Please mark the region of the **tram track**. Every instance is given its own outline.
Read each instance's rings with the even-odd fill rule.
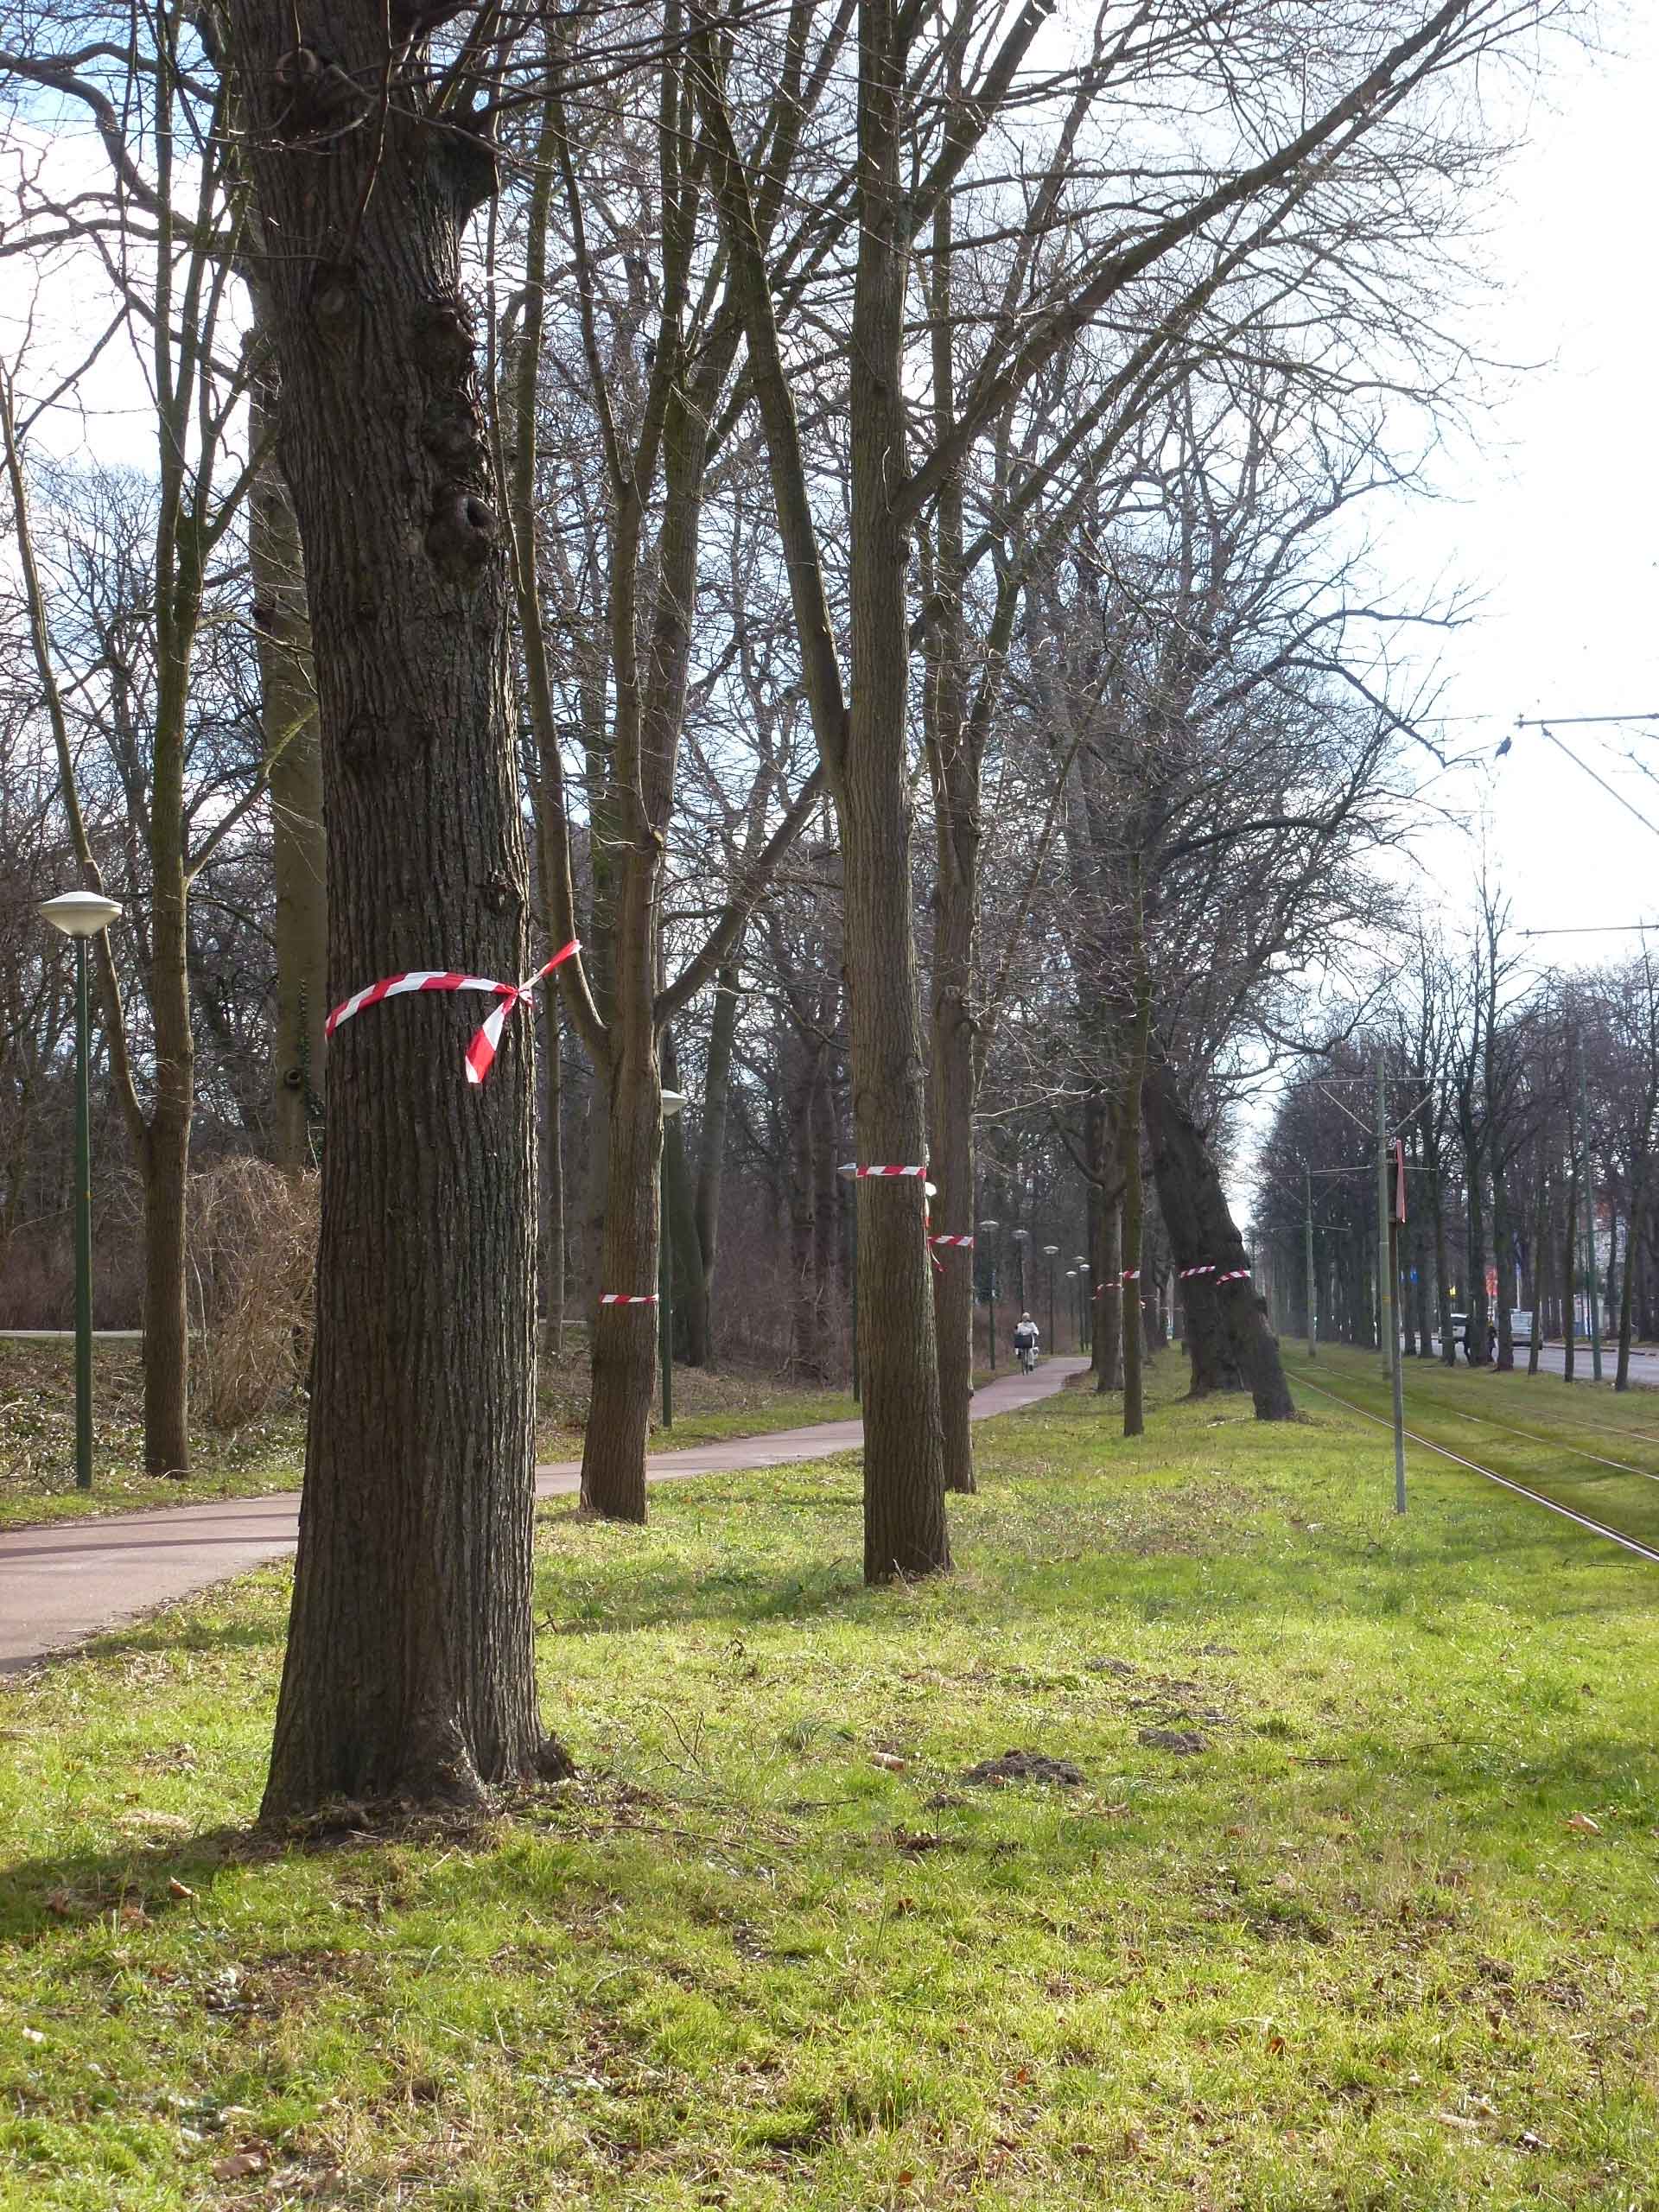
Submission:
[[[1408,1427],[1404,1432],[1408,1440],[1423,1449],[1467,1470],[1650,1563],[1659,1566],[1659,1550],[1602,1522],[1567,1506],[1530,1486],[1463,1455]],[[1294,1379],[1363,1420],[1391,1432],[1392,1421],[1373,1413],[1298,1370]],[[1551,1449],[1551,1440],[1535,1440]],[[1640,1474],[1645,1471],[1624,1470]],[[1491,1423],[1501,1429],[1503,1424]]]

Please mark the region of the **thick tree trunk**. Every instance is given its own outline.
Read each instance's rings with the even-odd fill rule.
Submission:
[[[492,188],[489,158],[452,119],[434,127],[411,79],[372,130],[358,129],[350,86],[381,83],[387,64],[385,14],[358,2],[332,11],[330,68],[318,82],[283,63],[290,20],[247,0],[232,9],[281,378],[280,454],[304,544],[331,846],[351,861],[330,877],[329,973],[338,994],[404,969],[433,966],[515,979],[529,962],[529,887],[505,681],[505,581],[493,516],[459,242],[468,208]],[[534,1345],[533,1025],[526,1014],[510,1020],[487,1082],[470,1087],[460,1057],[480,1001],[419,995],[367,1008],[333,1040],[314,1388],[292,1615],[264,1808],[269,1816],[304,1812],[334,1798],[477,1801],[485,1787],[561,1763],[537,1718],[531,1599]]]
[[[1247,1268],[1243,1243],[1227,1205],[1216,1165],[1166,1065],[1150,1065],[1142,1094],[1147,1135],[1162,1215],[1177,1267],[1213,1266],[1224,1273]],[[1294,1419],[1294,1407],[1274,1340],[1252,1283],[1248,1279],[1223,1285],[1204,1277],[1188,1283],[1189,1341],[1192,1350],[1192,1394],[1249,1387],[1259,1420]]]

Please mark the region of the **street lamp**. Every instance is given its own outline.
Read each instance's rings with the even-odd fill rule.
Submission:
[[[671,1240],[667,1200],[666,1128],[659,1167],[659,1349],[662,1399],[662,1427],[671,1429],[673,1422],[672,1382],[673,1280]],[[660,1095],[664,1123],[684,1110],[687,1102],[686,1094],[664,1090]]]
[[[41,904],[40,911],[53,926],[74,941],[76,951],[76,1146],[74,1210],[75,1300],[76,1487],[86,1491],[92,1488],[92,1349],[89,1046],[87,941],[106,929],[120,911],[116,903],[96,893],[79,891],[64,893]]]
[[[1092,1351],[1092,1325],[1093,1316],[1090,1287],[1087,1279],[1092,1272],[1091,1263],[1079,1255],[1078,1260],[1079,1282],[1078,1298],[1079,1346],[1082,1351]]]
[[[1051,1351],[1058,1354],[1058,1345],[1055,1336],[1054,1271],[1053,1262],[1059,1251],[1058,1244],[1046,1244],[1043,1249],[1048,1262],[1048,1340]]]
[[[1015,1243],[1018,1265],[1019,1303],[1021,1313],[1025,1313],[1027,1292],[1026,1273],[1027,1248],[1031,1240],[1031,1231],[1020,1227],[1011,1231],[1013,1240]]]
[[[995,1306],[996,1286],[995,1255],[993,1246],[988,1280],[988,1344],[989,1370],[994,1375],[995,1371]],[[992,1234],[999,1229],[1000,1222],[994,1217],[979,1221],[978,1229],[982,1235]]]

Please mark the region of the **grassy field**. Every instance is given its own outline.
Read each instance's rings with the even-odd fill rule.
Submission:
[[[73,1488],[74,1416],[72,1347],[66,1344],[0,1340],[0,1528],[296,1489],[301,1480],[304,1452],[304,1405],[300,1400],[228,1433],[198,1421],[192,1436],[193,1469],[185,1481],[156,1480],[143,1472],[142,1359],[137,1344],[98,1344],[94,1355],[94,1489],[86,1494]],[[858,1408],[845,1392],[788,1387],[770,1371],[740,1369],[706,1372],[676,1369],[676,1420],[671,1431],[653,1424],[649,1450],[671,1449],[853,1416]],[[562,1360],[543,1357],[538,1366],[538,1457],[544,1461],[580,1458],[588,1394],[586,1354],[575,1349]]]
[[[1256,1427],[1237,1404],[1159,1405],[1143,1440],[1122,1443],[1110,1402],[1078,1392],[980,1430],[982,1492],[952,1504],[959,1572],[937,1585],[864,1591],[854,1461],[672,1485],[644,1531],[585,1523],[561,1501],[542,1513],[538,1603],[544,1707],[582,1764],[578,1783],[524,1797],[486,1822],[264,1839],[251,1833],[280,1655],[285,1578],[272,1573],[146,1625],[1,1694],[0,2205],[8,2212],[226,2212],[279,2205],[760,2212],[1078,2206],[1242,2212],[1547,2206],[1613,2212],[1658,2204],[1656,1572],[1441,1463],[1414,1467],[1411,1514],[1395,1519],[1387,1438],[1325,1407],[1294,1426]]]

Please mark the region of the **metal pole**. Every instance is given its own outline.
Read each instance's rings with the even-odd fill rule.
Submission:
[[[77,1049],[75,1107],[75,1205],[74,1210],[75,1313],[76,1486],[83,1491],[92,1488],[92,1415],[89,1059],[90,1050],[86,939],[76,938],[76,1020]]]
[[[1311,1183],[1311,1169],[1305,1161],[1306,1211],[1306,1335],[1308,1356],[1311,1361],[1317,1357],[1317,1332],[1315,1265]]]
[[[1391,1253],[1386,1091],[1383,1062],[1380,1054],[1376,1067],[1377,1153],[1377,1313],[1379,1339],[1378,1347],[1383,1363],[1385,1378],[1391,1381],[1394,1370],[1391,1347],[1394,1338],[1393,1302],[1389,1276]]]
[[[996,1367],[995,1313],[996,1287],[995,1264],[993,1258],[988,1278],[988,1356],[990,1374],[995,1375]]]
[[[1595,1215],[1582,1033],[1579,1036],[1579,1072],[1580,1117],[1584,1170],[1585,1217],[1585,1242],[1587,1256],[1586,1286],[1592,1377],[1597,1385],[1602,1382],[1601,1338],[1598,1294],[1595,1232]]]
[[[669,1430],[673,1425],[672,1376],[673,1278],[667,1195],[666,1141],[659,1165],[659,1338],[663,1427]]]
[[[1048,1262],[1048,1344],[1051,1354],[1058,1351],[1055,1338],[1054,1263],[1052,1256]]]
[[[1394,1432],[1395,1472],[1395,1510],[1402,1516],[1406,1510],[1406,1491],[1402,1362],[1399,1332],[1395,1330],[1391,1338],[1390,1374]],[[1398,1224],[1390,1209],[1388,1243],[1389,1263],[1397,1281],[1398,1254]]]

